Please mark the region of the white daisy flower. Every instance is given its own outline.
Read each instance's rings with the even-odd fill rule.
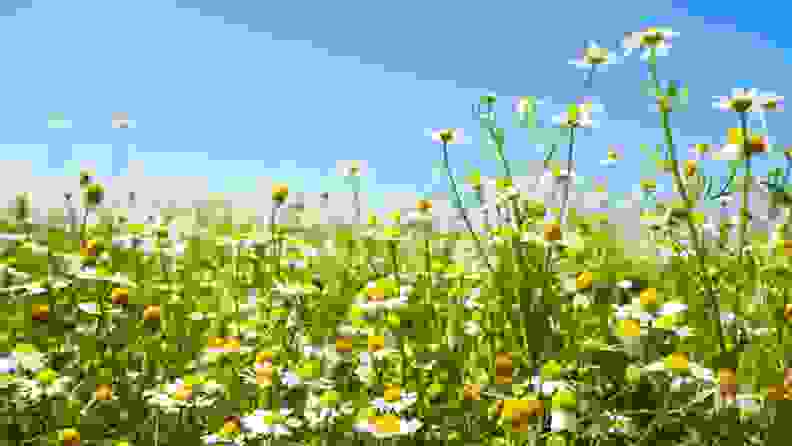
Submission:
[[[385,389],[385,397],[376,398],[370,403],[375,407],[384,412],[401,412],[416,403],[418,394],[401,392],[399,388],[393,389]]]

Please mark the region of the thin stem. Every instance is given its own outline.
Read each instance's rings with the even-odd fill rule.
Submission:
[[[567,177],[564,184],[561,210],[560,217],[560,225],[564,224],[570,184],[572,172],[572,161],[575,139],[575,128],[570,126],[570,136],[568,149],[567,166]]]
[[[698,234],[693,221],[691,212],[693,208],[693,204],[687,193],[686,189],[681,177],[672,134],[669,122],[669,111],[666,107],[661,107],[661,115],[664,131],[666,143],[669,151],[669,157],[672,162],[672,169],[675,183],[688,211],[686,214],[686,221],[689,231],[692,244],[696,251],[696,257],[698,261],[701,275],[703,280],[707,281],[706,290],[710,305],[715,314],[713,321],[719,342],[721,353],[726,351],[725,341],[720,320],[720,312],[719,303],[714,297],[709,278],[707,273],[704,248],[699,239]],[[655,52],[653,48],[650,56],[649,67],[651,76],[658,93],[660,92],[660,86],[656,73]]]
[[[490,272],[494,273],[494,269],[490,264],[486,257],[480,241],[473,228],[466,213],[462,207],[462,202],[458,192],[456,183],[450,170],[448,159],[447,142],[443,141],[443,160],[453,192],[456,198],[457,205],[459,206],[459,211],[468,229],[475,241],[481,258],[482,258],[490,271]]]
[[[740,120],[743,137],[742,153],[745,158],[746,177],[743,186],[742,208],[739,235],[739,243],[738,264],[742,266],[742,260],[748,222],[748,199],[751,180],[751,159],[748,150],[747,116],[746,112],[740,112]]]

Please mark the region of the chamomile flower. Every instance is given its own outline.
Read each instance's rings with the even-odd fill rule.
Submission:
[[[241,425],[244,430],[251,433],[256,436],[272,436],[277,438],[292,435],[291,429],[301,426],[301,422],[297,419],[289,416],[293,413],[292,409],[284,408],[277,413],[269,410],[256,410],[253,414],[241,418]]]
[[[580,59],[571,60],[569,63],[579,68],[588,69],[597,68],[601,66],[604,68],[608,65],[614,62],[615,57],[611,54],[607,48],[599,47],[596,41],[590,40],[586,42],[586,46]]]
[[[383,397],[377,398],[370,402],[372,405],[381,411],[386,412],[401,412],[414,404],[417,400],[417,394],[403,392],[399,385],[388,385],[385,388]]]
[[[552,122],[562,128],[590,128],[594,127],[596,123],[592,118],[592,108],[590,104],[585,103],[583,104],[573,104],[568,107],[568,110],[552,117]]]
[[[714,96],[717,101],[712,105],[717,109],[724,111],[749,112],[755,112],[760,110],[762,104],[769,99],[759,95],[757,89],[733,88],[731,96]]]
[[[10,353],[6,353],[4,357],[0,359],[0,374],[11,374],[15,373],[17,368],[17,364],[16,355],[12,352]]]
[[[659,28],[653,27],[649,27],[642,31],[625,33],[622,44],[625,49],[625,57],[629,56],[634,49],[643,49],[641,56],[641,60],[648,60],[653,50],[656,56],[664,56],[668,54],[668,51],[671,47],[671,39],[678,36],[680,34],[666,27]]]
[[[371,433],[374,437],[379,439],[410,435],[418,430],[424,424],[416,419],[410,419],[390,414],[386,414],[381,416],[374,416],[364,421],[357,422],[354,428],[356,432],[366,432]]]

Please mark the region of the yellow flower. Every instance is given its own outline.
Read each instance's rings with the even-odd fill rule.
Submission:
[[[351,337],[345,336],[337,336],[335,343],[336,348],[336,352],[343,353],[347,353],[353,351],[353,342]]]
[[[717,108],[724,111],[728,111],[745,112],[754,111],[758,105],[762,102],[761,97],[759,97],[756,89],[750,89],[736,88],[732,90],[732,95],[727,97],[715,97],[719,100],[713,105]]]
[[[95,257],[97,253],[97,240],[88,240],[86,241],[82,241],[80,251],[81,256],[86,257]]]
[[[49,312],[49,305],[45,304],[32,304],[32,319],[39,321],[44,321],[48,320]]]
[[[417,205],[417,209],[421,211],[427,211],[431,210],[432,206],[432,205],[431,201],[424,199],[418,201]]]
[[[549,224],[545,226],[544,235],[544,239],[549,242],[561,240],[562,237],[560,225],[553,223],[554,224]]]
[[[280,185],[275,185],[272,189],[272,200],[278,203],[281,203],[287,198],[289,190],[287,185],[283,184],[278,184]]]
[[[462,142],[464,138],[463,134],[463,130],[459,128],[448,128],[446,129],[433,130],[432,135],[432,140],[436,142],[440,142],[444,144],[458,144]]]
[[[80,444],[80,436],[79,432],[75,429],[71,428],[67,428],[62,431],[62,437],[64,445],[71,446],[76,446]]]
[[[648,288],[640,292],[639,296],[641,305],[647,306],[651,306],[657,304],[657,290],[654,288]]]
[[[666,368],[674,370],[683,371],[689,369],[689,360],[687,352],[675,352],[666,357],[665,364]]]
[[[697,162],[694,160],[687,160],[685,166],[685,176],[690,177],[694,176],[697,170]]]
[[[593,280],[593,274],[587,271],[586,272],[580,273],[577,277],[576,282],[576,286],[578,290],[585,290],[591,287]]]
[[[368,348],[369,352],[375,352],[379,351],[383,349],[385,344],[384,336],[369,336],[368,343]]]
[[[530,418],[536,416],[542,416],[544,412],[543,404],[541,400],[531,399],[516,400],[512,399],[503,401],[501,408],[501,416],[506,420],[511,421],[511,425],[512,431],[519,432],[527,432]]]
[[[112,295],[111,300],[113,304],[119,304],[124,305],[128,303],[128,288],[119,288],[121,287],[112,289]]]
[[[623,320],[622,323],[622,336],[627,337],[637,337],[641,335],[641,328],[639,320]]]
[[[106,401],[112,399],[112,386],[108,384],[98,384],[94,394],[97,401]]]
[[[390,402],[396,401],[400,399],[401,395],[401,390],[399,385],[386,385],[384,393],[384,400]]]
[[[401,426],[401,420],[398,416],[391,414],[386,414],[386,415],[375,417],[375,422],[374,422],[377,432],[382,433],[396,433],[400,432]]]
[[[226,434],[232,434],[236,433],[240,431],[240,421],[239,417],[235,416],[229,416],[224,418],[223,432]]]
[[[239,352],[241,345],[240,338],[232,336],[225,338],[223,346],[224,350],[228,352]]]
[[[272,351],[261,351],[263,352],[258,352],[256,355],[256,362],[260,364],[267,363],[267,362],[271,363],[273,360],[274,355]]]

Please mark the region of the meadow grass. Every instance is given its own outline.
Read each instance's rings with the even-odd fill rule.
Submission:
[[[563,199],[557,211],[523,197],[514,180],[492,108],[497,99],[489,94],[473,109],[504,168],[495,197],[485,197],[479,174],[467,181],[483,205],[494,199],[496,214],[474,227],[450,170],[451,147],[462,136],[457,128],[434,131],[464,231],[442,233],[433,230],[432,201],[420,200],[408,215],[394,214],[390,221],[362,220],[358,192],[353,202],[358,224],[345,226],[302,226],[277,220],[289,199],[288,185],[273,187],[270,224],[237,224],[196,219],[194,233],[175,234],[170,215],[142,224],[114,216],[88,224],[88,214],[101,215],[105,191],[89,171],[80,174],[82,218],[43,225],[31,224],[31,197],[21,194],[0,229],[2,316],[0,350],[10,353],[0,361],[4,441],[16,445],[338,444],[539,445],[582,444],[773,444],[782,442],[792,391],[792,369],[787,367],[790,271],[790,214],[772,239],[749,233],[748,218],[739,221],[736,250],[728,248],[729,225],[708,229],[694,209],[696,202],[728,198],[734,175],[719,192],[691,161],[678,160],[668,116],[686,95],[678,85],[661,86],[656,74],[656,57],[675,34],[669,30],[652,28],[625,36],[624,47],[645,50],[667,151],[666,173],[672,175],[680,199],[645,214],[650,249],[639,255],[602,216],[581,216],[567,207],[576,131],[595,126],[595,105],[583,99],[554,120],[566,135],[567,174],[558,170]],[[747,112],[778,109],[783,98],[738,90],[717,104],[738,114],[740,124],[718,155],[732,154],[751,177],[751,156],[769,149],[767,141],[747,131]],[[590,70],[584,86],[591,90],[595,68],[609,63],[610,52],[590,44],[576,65]],[[529,129],[535,127],[536,101],[517,97],[514,110]],[[783,183],[773,184],[777,205],[788,203]],[[739,207],[748,209],[747,180]],[[652,180],[642,184],[651,193]]]

